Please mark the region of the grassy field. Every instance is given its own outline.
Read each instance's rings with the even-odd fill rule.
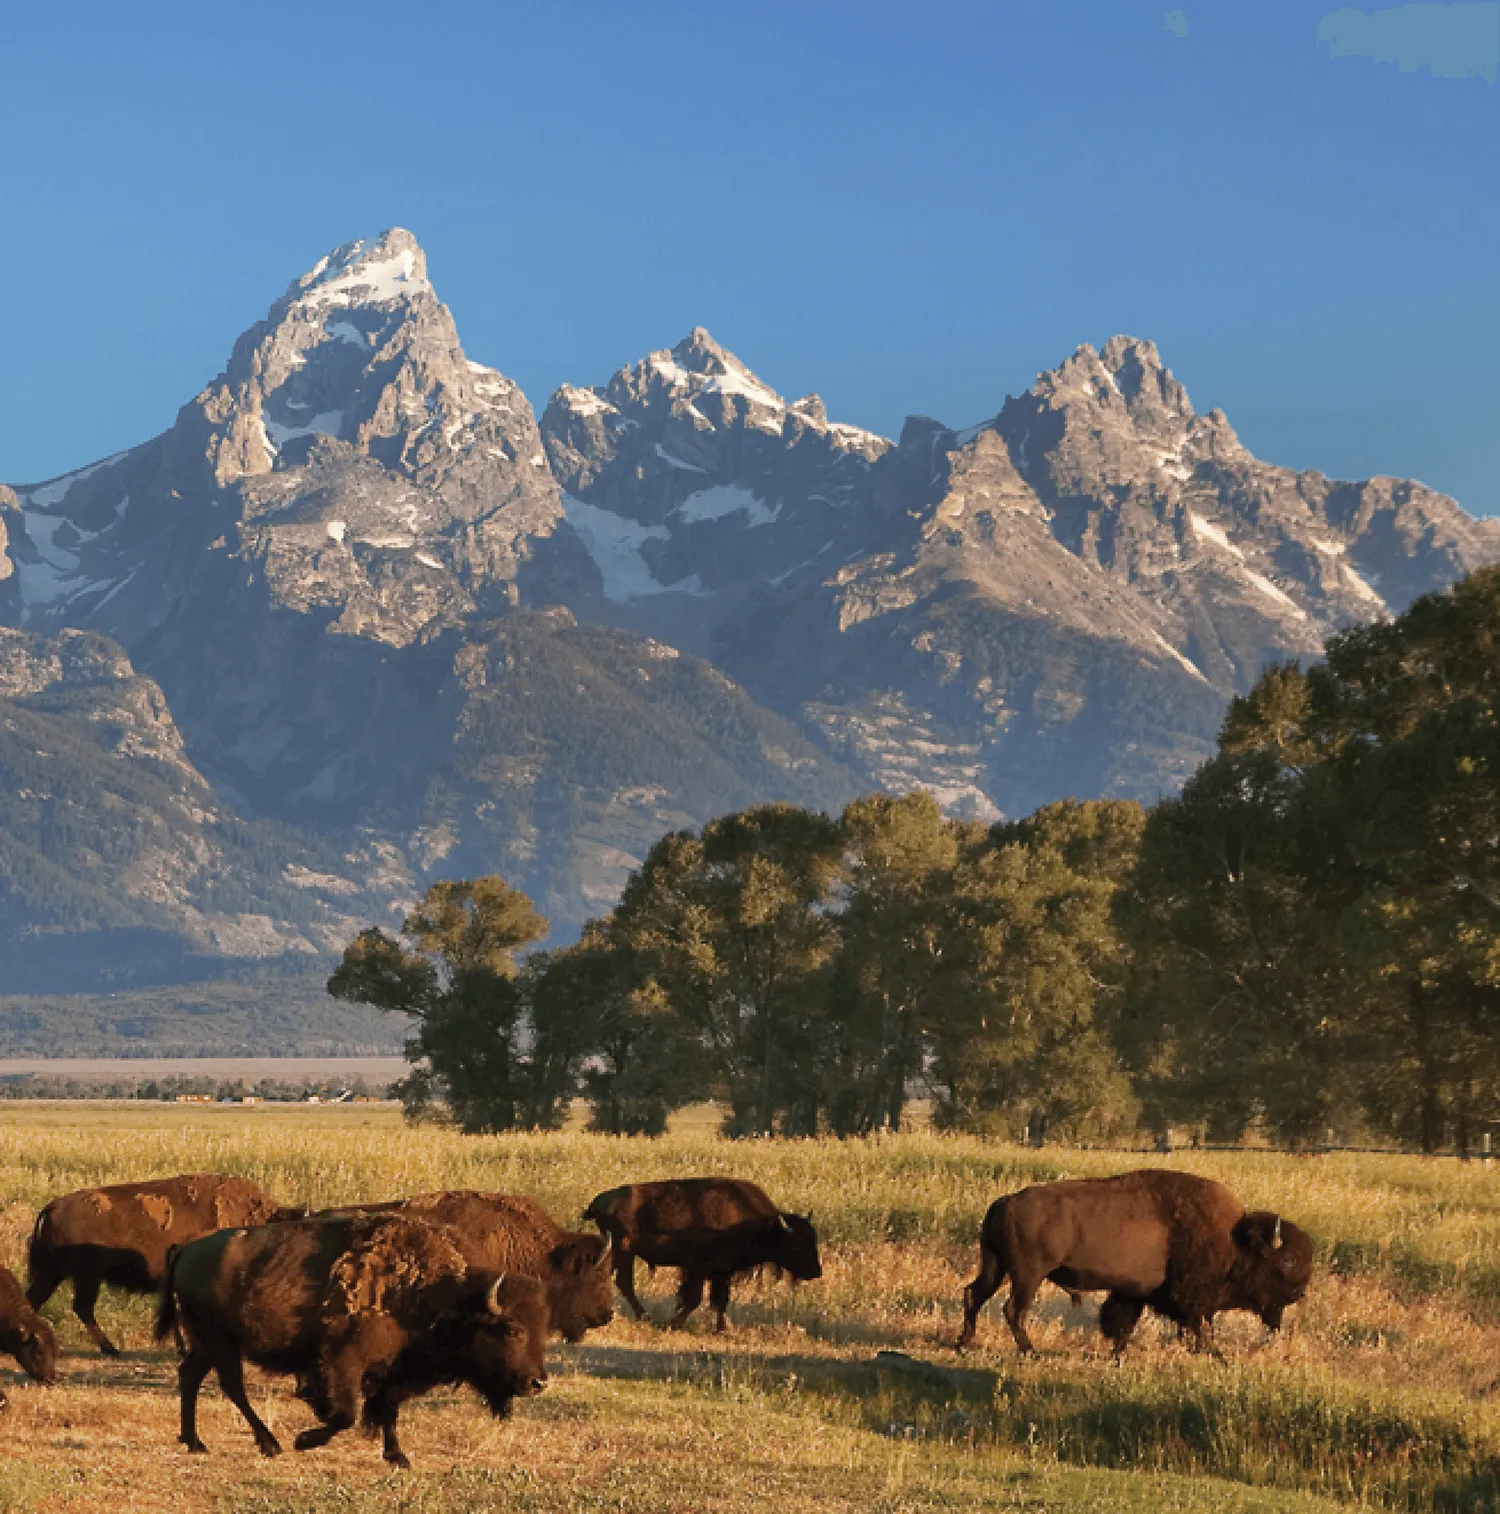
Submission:
[[[1500,1166],[1364,1155],[1173,1154],[1171,1164],[1224,1179],[1253,1207],[1274,1207],[1317,1237],[1320,1267],[1308,1299],[1279,1337],[1242,1315],[1221,1322],[1219,1356],[1191,1355],[1166,1327],[1144,1324],[1123,1367],[1113,1365],[1095,1333],[1095,1310],[1048,1292],[1037,1312],[1038,1357],[1020,1363],[994,1307],[982,1320],[979,1348],[960,1359],[950,1350],[982,1214],[995,1195],[1038,1179],[1111,1172],[1157,1159],[1118,1153],[1018,1148],[925,1133],[856,1142],[727,1143],[691,1123],[656,1141],[565,1134],[482,1139],[404,1125],[389,1107],[233,1109],[91,1104],[0,1105],[0,1259],[20,1272],[34,1212],[47,1197],[88,1184],[207,1168],[250,1174],[286,1200],[319,1205],[455,1186],[530,1192],[571,1223],[596,1191],[631,1178],[728,1171],[760,1182],[785,1206],[811,1211],[824,1243],[825,1278],[795,1291],[768,1281],[738,1295],[729,1338],[618,1321],[580,1346],[552,1351],[553,1387],[498,1425],[467,1395],[437,1394],[408,1409],[413,1474],[388,1473],[373,1445],[352,1434],[325,1451],[263,1463],[234,1411],[210,1389],[203,1424],[214,1455],[191,1459],[176,1447],[172,1357],[149,1342],[150,1301],[108,1297],[100,1315],[128,1348],[117,1362],[93,1355],[60,1296],[49,1308],[64,1342],[63,1383],[44,1391],[3,1373],[12,1408],[0,1421],[0,1509],[683,1509],[937,1509],[1312,1510],[1351,1505],[1472,1511],[1500,1509]],[[284,1380],[256,1377],[254,1392],[272,1426],[295,1429],[308,1419]],[[661,1320],[671,1279],[660,1275],[644,1291]]]

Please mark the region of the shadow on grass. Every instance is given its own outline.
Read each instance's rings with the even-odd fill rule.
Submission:
[[[1221,1477],[1262,1488],[1305,1491],[1402,1510],[1492,1511],[1500,1507],[1500,1437],[1492,1412],[1480,1406],[1363,1390],[1261,1361],[1190,1358],[1114,1366],[1103,1357],[1056,1353],[998,1370],[956,1365],[884,1350],[862,1361],[793,1353],[758,1355],[685,1339],[658,1347],[581,1346],[559,1352],[554,1371],[611,1379],[671,1382],[706,1391],[754,1390],[834,1420],[898,1438],[1014,1447],[1076,1465]]]

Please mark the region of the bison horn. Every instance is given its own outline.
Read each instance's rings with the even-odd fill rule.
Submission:
[[[490,1313],[498,1316],[504,1313],[499,1297],[501,1288],[505,1280],[506,1275],[502,1272],[496,1279],[489,1290],[486,1301],[487,1308]]]
[[[778,1225],[780,1229],[787,1232],[791,1232],[791,1227],[785,1214],[778,1214]]]
[[[1277,1216],[1273,1232],[1272,1241],[1272,1245],[1273,1249],[1281,1248],[1282,1243],[1281,1231],[1282,1225],[1281,1218]]]

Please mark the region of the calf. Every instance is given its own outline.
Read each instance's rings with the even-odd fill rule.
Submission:
[[[1221,1311],[1244,1310],[1256,1313],[1269,1328],[1279,1328],[1285,1309],[1303,1298],[1310,1279],[1313,1249],[1310,1238],[1294,1224],[1268,1212],[1249,1213],[1225,1185],[1187,1173],[1150,1169],[1106,1179],[1063,1181],[1033,1186],[994,1202],[982,1223],[980,1274],[965,1288],[964,1326],[956,1344],[960,1350],[973,1341],[978,1312],[1008,1276],[1012,1287],[1003,1312],[1020,1352],[1034,1349],[1024,1319],[1042,1282],[1049,1279],[1068,1291],[1108,1290],[1100,1315],[1101,1330],[1121,1354],[1146,1306],[1179,1324],[1203,1345],[1210,1338],[1212,1318]]]
[[[154,1293],[161,1288],[169,1249],[228,1226],[256,1225],[302,1215],[305,1211],[280,1207],[249,1179],[215,1174],[194,1174],[150,1181],[81,1190],[50,1201],[39,1213],[29,1245],[28,1300],[34,1308],[41,1308],[65,1279],[73,1280],[73,1310],[99,1349],[110,1356],[118,1350],[98,1324],[94,1312],[103,1282],[135,1293]]]
[[[362,1417],[366,1427],[382,1431],[384,1459],[403,1468],[409,1464],[397,1440],[397,1417],[402,1403],[439,1385],[463,1382],[477,1389],[495,1416],[508,1415],[514,1398],[539,1393],[546,1383],[544,1354],[548,1323],[544,1292],[535,1280],[470,1270],[452,1230],[398,1214],[321,1218],[217,1233],[174,1250],[156,1324],[158,1340],[177,1328],[187,1350],[179,1368],[182,1443],[195,1453],[207,1450],[196,1428],[196,1396],[209,1369],[250,1426],[262,1455],[277,1455],[281,1444],[248,1403],[241,1366],[246,1359],[274,1372],[296,1373],[299,1393],[322,1423],[295,1438],[298,1451],[321,1446]]]
[[[759,1187],[742,1179],[698,1178],[628,1185],[597,1195],[584,1213],[610,1241],[616,1284],[639,1319],[646,1313],[633,1288],[636,1257],[650,1265],[680,1268],[677,1309],[670,1327],[681,1328],[701,1302],[706,1282],[718,1332],[725,1329],[732,1280],[768,1266],[791,1275],[794,1280],[811,1281],[821,1277],[817,1238],[809,1217],[781,1211]]]

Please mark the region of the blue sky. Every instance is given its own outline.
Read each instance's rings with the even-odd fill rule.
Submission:
[[[416,232],[470,354],[516,377],[539,410],[559,381],[590,383],[702,323],[784,393],[822,392],[832,416],[894,434],[909,411],[972,424],[1076,347],[1121,331],[1154,339],[1200,409],[1223,406],[1248,446],[1269,460],[1349,477],[1385,472],[1422,478],[1484,514],[1500,509],[1500,87],[1348,54],[1317,40],[1331,1],[1156,4],[799,0],[799,4],[568,0],[542,4],[70,4],[9,8],[0,47],[0,213],[10,274],[0,342],[0,478],[34,482],[149,437],[222,366],[234,337],[331,246],[399,223]]]

